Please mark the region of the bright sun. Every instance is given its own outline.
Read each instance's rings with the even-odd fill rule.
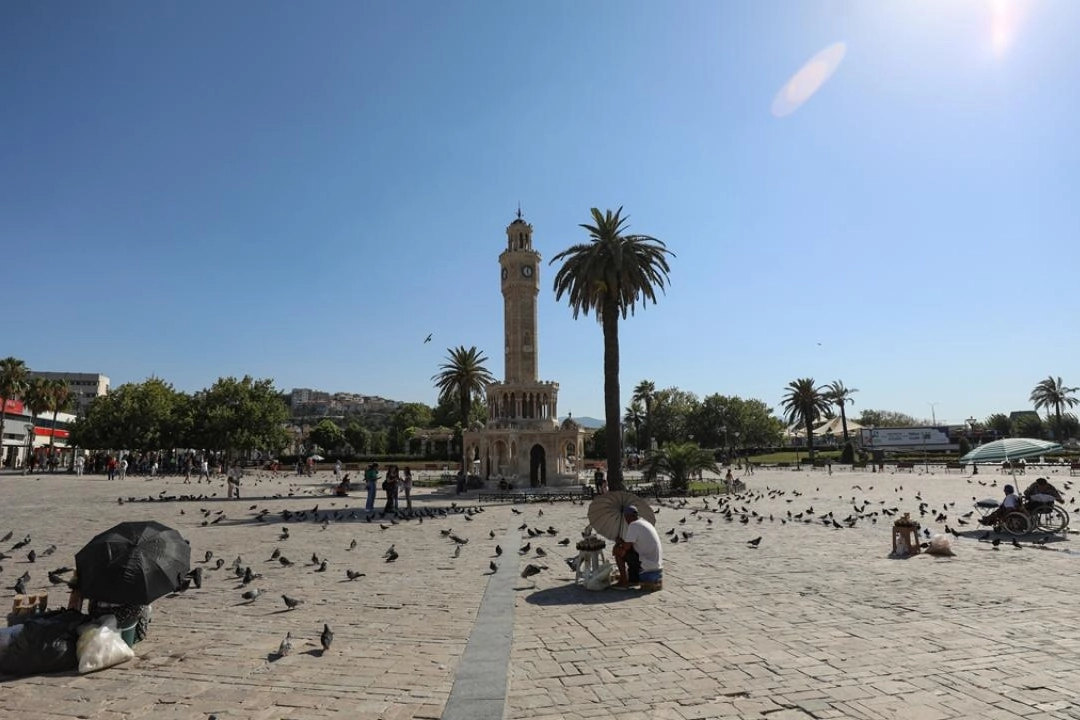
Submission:
[[[1010,48],[1015,38],[1021,10],[1021,3],[1016,0],[990,0],[990,36],[991,48],[995,55],[1002,55]]]

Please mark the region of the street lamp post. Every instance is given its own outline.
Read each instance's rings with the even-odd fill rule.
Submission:
[[[740,447],[739,444],[740,432],[738,431],[733,432],[734,438],[733,455],[738,457],[738,452]]]
[[[975,436],[975,427],[978,421],[972,416],[965,421],[969,427],[970,435],[973,439]]]
[[[928,403],[931,408],[932,412],[932,424],[936,427],[936,405],[940,403],[936,402],[937,401]]]
[[[924,467],[926,472],[928,473],[928,456],[926,447],[926,443],[930,436],[930,433],[924,431],[922,434],[923,445],[924,455]]]
[[[724,460],[728,462],[728,430],[726,425],[722,425],[720,429],[721,432],[724,436]]]

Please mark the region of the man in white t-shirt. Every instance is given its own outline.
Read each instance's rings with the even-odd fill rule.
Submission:
[[[661,541],[654,526],[640,517],[636,507],[629,506],[623,510],[627,526],[624,536],[616,542],[614,553],[620,576],[619,585],[623,587],[640,584],[644,590],[658,590],[662,589],[663,566]]]
[[[994,526],[1007,514],[1012,511],[1020,509],[1021,505],[1020,497],[1015,492],[1015,488],[1010,484],[1006,484],[1003,489],[1006,496],[997,509],[979,520],[980,524]]]

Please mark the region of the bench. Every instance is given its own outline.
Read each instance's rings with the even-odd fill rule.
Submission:
[[[852,470],[865,470],[868,466],[868,461],[856,461],[851,464]]]
[[[913,472],[915,464],[914,462],[896,462],[896,470],[908,470],[909,472]]]
[[[1025,462],[1002,462],[998,471],[1002,474],[1010,473],[1015,470],[1019,472],[1019,474],[1025,474],[1027,463]]]
[[[966,463],[954,462],[947,462],[945,465],[945,472],[947,473],[951,470],[957,470],[964,471],[966,467]]]

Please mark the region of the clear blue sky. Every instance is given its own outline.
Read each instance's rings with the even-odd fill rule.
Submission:
[[[544,260],[540,309],[541,377],[561,382],[560,414],[603,416],[600,327],[555,301],[547,259],[585,236],[589,207],[626,207],[633,231],[661,237],[674,252],[669,293],[621,326],[624,406],[636,382],[759,398],[776,407],[789,380],[806,376],[859,388],[854,408],[890,409],[951,422],[1030,406],[1027,395],[1048,374],[1080,386],[1074,293],[1079,247],[1080,4],[1071,0],[606,2],[68,2],[11,0],[0,4],[0,227],[6,323],[1,354],[22,357],[33,369],[104,372],[116,385],[157,375],[190,392],[229,374],[271,377],[279,388],[308,387],[435,403],[431,378],[449,346],[477,345],[502,377],[499,255],[519,200]],[[779,119],[769,110],[780,88],[816,53],[840,41],[847,53],[829,81],[797,111]]]

